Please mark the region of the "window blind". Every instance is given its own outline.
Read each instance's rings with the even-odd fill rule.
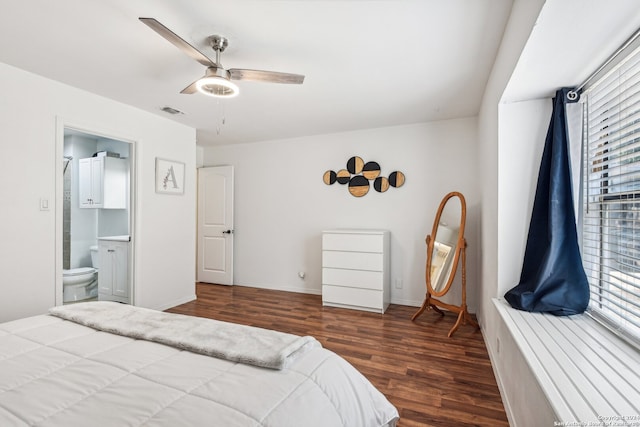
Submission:
[[[585,104],[583,135],[584,140],[583,175],[582,249],[584,265],[589,281],[591,295],[589,311],[628,338],[640,343],[640,49],[636,49],[585,92],[582,99]]]

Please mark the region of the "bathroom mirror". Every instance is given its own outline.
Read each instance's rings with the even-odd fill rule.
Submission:
[[[420,309],[412,316],[412,322],[426,310],[432,308],[443,317],[445,313],[440,308],[459,314],[457,321],[448,334],[450,338],[460,325],[468,322],[478,328],[478,325],[467,311],[466,300],[466,248],[467,244],[464,236],[466,217],[466,202],[464,196],[458,192],[451,192],[442,199],[436,214],[432,228],[431,234],[426,236],[426,259],[425,280],[427,290],[425,300]],[[433,297],[444,297],[450,290],[460,263],[461,265],[462,302],[459,306],[441,301]]]

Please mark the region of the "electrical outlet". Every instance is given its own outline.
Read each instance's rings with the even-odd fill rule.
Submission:
[[[401,278],[396,278],[395,281],[395,288],[398,289],[402,289],[403,287],[403,282]]]

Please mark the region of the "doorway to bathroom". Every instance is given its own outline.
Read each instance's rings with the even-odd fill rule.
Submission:
[[[62,154],[59,180],[57,184],[59,205],[57,233],[58,237],[56,291],[56,305],[96,300],[106,300],[134,304],[133,273],[134,259],[132,250],[134,191],[133,192],[134,143],[114,138],[82,129],[64,126],[62,140],[58,142],[58,152]]]

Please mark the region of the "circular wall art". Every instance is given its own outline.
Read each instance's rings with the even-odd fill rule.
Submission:
[[[351,194],[356,197],[361,197],[367,194],[369,190],[369,181],[364,176],[360,175],[355,175],[350,179],[348,189]]]
[[[402,186],[405,181],[405,177],[404,173],[397,171],[392,172],[388,177],[380,176],[381,172],[380,165],[374,161],[364,162],[362,158],[358,156],[351,156],[346,163],[346,169],[341,169],[336,172],[332,170],[325,171],[323,178],[324,184],[331,185],[337,182],[342,185],[348,184],[348,189],[349,193],[356,197],[362,197],[368,193],[371,185],[379,193],[384,193],[391,187],[397,188]]]
[[[388,190],[389,186],[389,180],[385,177],[377,177],[374,181],[374,185],[373,183],[374,188],[377,192],[382,193]]]
[[[325,184],[330,185],[334,184],[336,181],[337,176],[335,171],[331,170],[327,170],[324,174],[323,176],[323,180]]]
[[[348,170],[344,169],[342,169],[337,172],[337,182],[340,184],[346,184],[350,181],[351,175]]]
[[[389,176],[389,184],[393,187],[398,188],[402,186],[404,184],[405,180],[405,176],[402,172],[398,171],[394,171],[396,172],[392,172]]]
[[[371,161],[366,163],[363,167],[363,174],[365,178],[369,180],[373,180],[374,179],[380,175],[380,166],[377,162],[373,161]]]
[[[347,165],[347,170],[352,174],[358,174],[363,171],[364,162],[361,158],[357,156],[353,156],[348,160]]]

